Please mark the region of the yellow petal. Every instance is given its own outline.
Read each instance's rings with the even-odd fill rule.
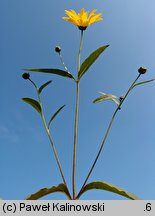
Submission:
[[[80,12],[80,17],[82,17],[85,12],[83,7]]]
[[[97,10],[95,8],[90,14],[89,16],[89,12],[84,10],[84,8],[82,8],[80,12],[78,14],[73,10],[65,10],[65,13],[69,16],[67,17],[63,17],[64,20],[68,20],[67,21],[72,23],[77,26],[82,27],[87,27],[92,24],[103,19],[101,13],[99,14],[95,14]]]
[[[73,10],[71,10],[72,13],[76,16],[77,16],[77,13]]]
[[[101,14],[97,14],[91,18],[89,22],[89,26],[90,25],[95,22],[102,20],[103,20],[102,15]]]
[[[85,12],[82,17],[82,19],[88,19],[88,12]]]
[[[70,17],[75,17],[77,15],[75,14],[71,11],[65,10],[66,14]]]
[[[78,24],[77,20],[73,19],[68,17],[67,19],[67,17],[63,17],[63,19],[68,21],[72,23],[73,23],[73,24],[78,26]]]
[[[90,19],[93,15],[94,17],[94,13],[95,14],[97,10],[95,9],[90,13],[89,18]]]

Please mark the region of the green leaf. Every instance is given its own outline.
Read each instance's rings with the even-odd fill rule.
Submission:
[[[41,114],[41,106],[39,102],[31,98],[22,98],[22,100],[28,104],[29,104]]]
[[[48,124],[48,128],[49,130],[50,125],[59,112],[66,106],[64,105],[58,109],[51,118]]]
[[[81,78],[90,67],[96,60],[100,55],[109,45],[105,45],[107,46],[103,46],[99,48],[92,53],[90,55],[82,64],[78,73],[78,80],[82,79]]]
[[[115,102],[118,107],[119,105],[119,100],[118,102],[117,97],[111,94],[107,94],[100,92],[102,95],[94,100],[93,103],[102,102],[106,100],[111,100]]]
[[[73,75],[65,71],[58,69],[44,68],[39,68],[41,69],[37,68],[30,68],[32,69],[28,68],[30,69],[24,69],[25,71],[34,72],[38,72],[49,73],[59,75],[65,77],[70,78],[74,80],[75,80],[73,76],[71,76]]]
[[[71,198],[67,188],[64,184],[59,184],[58,186],[54,186],[49,188],[44,188],[39,190],[33,194],[32,194],[25,198],[25,200],[36,200],[49,194],[55,193],[58,192],[64,193],[70,200]]]
[[[84,193],[87,191],[94,189],[98,189],[107,191],[115,193],[130,199],[133,200],[140,200],[140,198],[139,198],[133,194],[128,192],[128,191],[125,190],[110,183],[97,181],[96,182],[92,182],[86,185],[78,196],[78,198]]]
[[[41,93],[44,88],[49,85],[52,81],[51,79],[50,81],[49,81],[42,85],[39,89],[39,93]]]
[[[132,89],[137,86],[147,83],[154,81],[155,81],[155,79],[150,79],[152,80],[148,80],[134,84],[132,88]]]

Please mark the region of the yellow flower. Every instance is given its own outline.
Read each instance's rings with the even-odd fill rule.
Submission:
[[[97,10],[96,9],[94,10],[88,15],[88,12],[83,10],[85,8],[81,9],[80,13],[78,14],[73,10],[65,10],[65,13],[69,16],[67,17],[63,17],[63,19],[68,21],[79,27],[80,30],[84,30],[89,26],[94,23],[98,21],[103,20],[102,15],[101,13],[97,14],[95,14]]]

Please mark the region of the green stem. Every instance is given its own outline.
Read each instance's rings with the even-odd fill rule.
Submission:
[[[68,193],[70,197],[70,199],[72,199],[68,189],[64,174],[63,173],[60,162],[56,149],[51,136],[50,131],[47,126],[47,125],[43,112],[41,112],[41,116],[44,126],[50,142],[55,156],[58,167],[63,181],[65,186],[66,186],[66,187],[68,191]],[[41,107],[42,109],[42,106],[41,101],[39,93],[38,96]]]
[[[124,97],[120,102],[119,106],[116,109],[111,119],[109,124],[105,135],[100,148],[97,155],[91,168],[87,176],[81,189],[76,198],[77,199],[78,199],[86,184],[93,170],[100,155],[104,145],[107,138],[112,125],[116,115],[118,111],[119,111],[122,104],[128,95],[130,91],[131,91],[133,86],[137,81],[139,78],[141,74],[140,73],[131,85],[126,93]]]
[[[47,126],[47,125],[43,112],[42,106],[42,102],[40,96],[39,90],[36,84],[30,79],[29,79],[32,84],[33,84],[36,89],[38,97],[39,102],[41,107],[41,116],[43,123],[45,129],[47,134],[53,150],[55,158],[56,158],[56,160],[61,176],[65,186],[67,187],[65,188],[67,188],[70,199],[72,199],[72,198],[68,189],[66,181],[62,170],[59,158],[54,144],[51,136],[50,131]]]
[[[80,62],[81,60],[81,53],[83,41],[83,38],[84,32],[85,31],[81,30],[81,34],[80,45],[78,53],[78,72],[79,72],[81,64]]]
[[[72,179],[72,185],[73,195],[73,199],[75,199],[76,195],[76,158],[77,146],[77,142],[78,126],[78,121],[79,105],[79,82],[77,77],[76,86],[76,103],[75,114],[74,131],[74,138],[73,155],[73,162]],[[83,39],[83,31],[81,31],[81,36],[79,49],[78,54],[78,73],[80,69],[80,64],[81,54]]]
[[[69,71],[66,65],[65,64],[65,63],[62,56],[60,52],[59,51],[59,55],[62,65],[63,65],[65,70],[69,73]]]
[[[57,163],[61,174],[61,176],[65,185],[67,185],[66,182],[62,169],[60,163],[58,155],[54,144],[52,138],[50,134],[50,132],[47,126],[44,115],[42,112],[41,116],[45,129],[49,139],[54,153],[56,160]]]

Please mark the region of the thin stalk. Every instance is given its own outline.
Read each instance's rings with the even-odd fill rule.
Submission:
[[[47,126],[47,124],[43,113],[42,111],[41,116],[42,120],[47,134],[53,150],[56,160],[60,173],[65,186],[67,187],[68,193],[70,197],[70,199],[72,199],[69,191],[67,185],[64,174],[63,173],[63,172],[60,162],[56,149],[54,144],[49,130]],[[41,104],[41,100],[40,99],[40,104]],[[39,93],[38,96],[40,98]]]
[[[75,114],[74,131],[74,138],[73,155],[73,160],[72,181],[73,198],[74,200],[76,196],[76,158],[77,146],[77,142],[78,126],[78,121],[79,105],[79,82],[80,81],[76,81],[76,103]],[[79,49],[78,54],[78,71],[76,72],[79,72],[80,68],[80,64],[81,54],[83,39],[83,29],[81,32],[81,36]],[[78,78],[76,79],[78,80]]]
[[[81,60],[81,53],[83,41],[83,36],[84,32],[85,31],[81,30],[81,34],[80,45],[78,53],[78,72],[79,72],[81,64],[80,62]]]
[[[81,189],[76,198],[77,199],[78,199],[86,184],[93,170],[100,155],[104,145],[107,138],[112,125],[114,121],[116,115],[118,111],[119,111],[122,104],[128,95],[130,91],[131,91],[133,86],[137,81],[139,78],[141,74],[140,73],[131,85],[123,98],[120,102],[119,106],[116,109],[111,119],[106,132],[100,148],[97,155],[91,168],[87,176]]]
[[[66,65],[60,52],[59,51],[59,55],[62,65],[63,65],[65,70],[69,73],[69,71]]]
[[[61,175],[62,178],[65,185],[67,185],[66,182],[62,169],[60,163],[58,155],[54,144],[51,136],[50,133],[49,128],[48,130],[44,115],[42,112],[41,116],[44,126],[50,142],[55,156],[57,164],[59,168]]]
[[[37,91],[38,98],[41,108],[41,116],[44,127],[47,134],[53,150],[55,158],[56,158],[56,160],[61,176],[65,186],[67,187],[65,188],[67,188],[70,199],[72,199],[72,198],[68,189],[66,181],[62,170],[59,158],[54,144],[51,136],[50,131],[47,126],[47,125],[44,114],[43,115],[42,106],[42,102],[40,97],[39,90],[35,83],[30,79],[29,79],[32,84],[33,84]]]

